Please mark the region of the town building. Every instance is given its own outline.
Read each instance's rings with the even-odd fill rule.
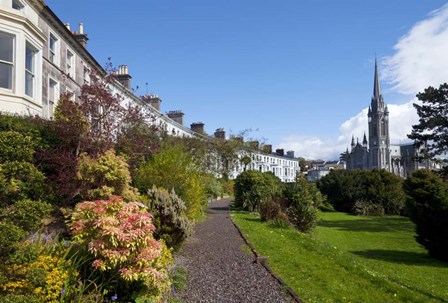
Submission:
[[[70,93],[76,102],[83,86],[90,83],[92,74],[101,77],[106,76],[107,72],[88,51],[88,36],[85,31],[84,24],[80,23],[76,30],[72,30],[71,26],[62,22],[43,0],[0,0],[0,112],[21,115],[37,116],[47,119],[52,119],[60,96],[64,93]],[[185,137],[196,137],[204,139],[210,139],[205,130],[204,123],[200,122],[193,123],[188,127],[184,126],[184,113],[178,110],[169,112],[165,115],[161,111],[161,100],[158,95],[150,94],[143,96],[136,96],[131,86],[131,76],[127,65],[120,65],[115,72],[115,79],[108,85],[112,93],[119,96],[124,104],[138,105],[152,116],[150,123],[155,123],[169,135]],[[286,156],[279,149],[278,153],[267,153],[255,152],[251,155],[252,161],[249,165],[249,169],[257,169],[261,171],[271,171],[284,182],[290,182],[294,180],[299,163],[289,151]],[[238,165],[232,174],[232,178],[243,171],[243,167]],[[225,139],[225,132],[221,129],[215,135]]]
[[[91,75],[105,76],[107,72],[88,51],[87,46],[89,39],[81,22],[77,30],[72,30],[69,24],[64,24],[42,0],[0,0],[0,111],[6,113],[35,116],[39,116],[46,119],[52,119],[61,93],[70,93],[76,101],[83,84],[89,84]],[[131,86],[131,76],[126,65],[120,65],[115,73],[117,78],[110,85],[111,93],[119,95],[124,103],[138,105],[151,113],[155,123],[162,127],[168,134],[179,136],[202,136],[183,125],[183,121],[170,116],[163,115],[160,111],[160,98],[156,95],[136,96],[133,92]]]
[[[352,137],[350,152],[348,148],[340,157],[346,162],[347,169],[384,169],[397,175],[405,178],[411,175],[414,170],[423,168],[430,169],[435,168],[435,164],[429,161],[421,162],[414,160],[419,154],[420,148],[413,144],[409,144],[399,145],[390,143],[389,124],[389,113],[388,108],[384,101],[381,91],[377,63],[375,60],[374,83],[373,94],[370,105],[368,109],[368,141],[365,132],[362,142]]]

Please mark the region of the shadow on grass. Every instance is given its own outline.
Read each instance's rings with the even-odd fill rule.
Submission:
[[[430,257],[425,253],[412,252],[391,250],[366,250],[362,251],[350,251],[354,254],[364,258],[371,259],[380,260],[388,262],[401,264],[422,266],[441,267],[447,267],[448,263],[445,263],[437,260]]]
[[[409,219],[402,217],[359,217],[359,219],[351,220],[323,220],[319,221],[318,225],[324,227],[337,228],[341,230],[350,231],[357,232],[355,231],[368,232],[395,232],[399,231],[414,232],[414,225]]]

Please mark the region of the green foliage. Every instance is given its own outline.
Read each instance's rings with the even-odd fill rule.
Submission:
[[[224,189],[222,184],[214,175],[210,174],[204,174],[203,179],[204,185],[204,189],[206,194],[209,199],[215,199],[223,195]]]
[[[156,188],[155,186],[150,190],[148,190],[148,200],[147,205],[153,214],[153,220],[156,227],[154,233],[159,239],[163,239],[168,246],[173,248],[177,247],[192,233],[193,227],[193,223],[188,218],[186,212],[187,210],[185,204],[176,194],[173,189],[170,194],[167,190],[160,188]]]
[[[91,200],[98,199],[104,199],[113,194],[122,196],[125,200],[129,201],[138,200],[139,196],[137,190],[130,186],[131,178],[126,161],[123,157],[117,156],[113,150],[110,150],[94,159],[86,154],[82,154],[79,159],[78,174],[78,178],[82,184],[80,193],[83,199],[87,199]]]
[[[235,201],[235,206],[251,211],[259,210],[260,205],[266,203],[281,194],[282,190],[282,186],[281,181],[270,172],[264,173],[254,170],[250,170],[242,173],[235,179],[234,187]]]
[[[357,215],[368,216],[382,216],[385,214],[383,206],[380,204],[374,204],[367,201],[361,200],[360,200],[356,202],[353,208],[353,213]]]
[[[46,197],[47,186],[45,182],[45,176],[32,164],[28,162],[20,162],[14,161],[12,162],[6,162],[0,165],[0,206],[4,206],[9,205],[19,200],[29,199],[34,200],[42,200]]]
[[[165,146],[146,163],[137,170],[135,178],[135,183],[141,193],[146,192],[154,186],[160,188],[164,188],[169,191],[174,189],[177,195],[185,202],[187,209],[187,215],[190,220],[198,219],[203,213],[204,209],[207,204],[207,198],[204,186],[203,177],[201,169],[194,160],[192,155],[182,146],[176,145],[174,146]]]
[[[424,246],[428,251],[431,256],[448,261],[448,185],[442,181],[440,177],[433,173],[427,170],[418,170],[409,178],[404,182],[404,188],[408,196],[407,205],[410,218],[416,224],[417,242]]]
[[[15,131],[0,131],[0,164],[9,161],[18,161],[31,162],[37,145],[33,138],[19,133]]]
[[[0,221],[0,256],[5,255],[11,252],[16,244],[26,236],[26,232],[22,229],[14,224],[8,222]]]
[[[19,133],[25,137],[31,137],[34,148],[38,149],[43,148],[46,144],[46,123],[38,118],[26,116],[11,115],[3,113],[0,113],[0,132],[10,132],[8,131]]]
[[[2,298],[2,302],[5,303],[40,303],[42,302],[39,296],[33,294],[31,295],[12,294],[8,294]]]
[[[298,176],[294,185],[290,185],[289,194],[288,192],[287,198],[289,201],[289,206],[287,210],[287,214],[291,223],[298,229],[303,232],[309,232],[316,226],[318,219],[318,214],[319,208],[323,202],[323,198],[319,191],[301,175]]]
[[[187,285],[187,271],[184,266],[178,265],[176,266],[170,270],[169,275],[170,273],[170,280],[172,281],[172,285],[176,291],[186,289]]]
[[[24,230],[28,232],[32,232],[37,230],[43,225],[42,220],[47,217],[48,217],[52,209],[51,205],[45,202],[40,201],[24,200],[19,200],[13,204],[3,209],[0,215],[1,219],[6,222],[10,222],[20,227]]]
[[[425,89],[423,93],[417,94],[417,98],[421,101],[421,104],[414,103],[414,107],[415,107],[419,116],[419,124],[412,126],[412,133],[407,136],[420,146],[424,146],[423,153],[423,158],[429,158],[433,159],[437,156],[445,153],[448,147],[448,117],[447,113],[448,95],[448,84],[444,83],[438,88],[429,87]]]
[[[268,201],[260,205],[259,210],[260,216],[262,221],[270,221],[275,219],[282,211],[280,204],[275,201],[271,200]]]
[[[336,210],[346,212],[355,213],[355,202],[362,201],[364,205],[367,203],[372,204],[371,209],[384,209],[385,214],[401,214],[404,208],[405,196],[402,187],[402,179],[384,170],[375,170],[370,171],[364,170],[333,170],[326,176],[316,183],[321,192],[326,195],[329,202],[333,205]],[[359,202],[356,209],[359,209]]]

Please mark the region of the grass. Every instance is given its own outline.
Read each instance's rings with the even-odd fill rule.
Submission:
[[[322,213],[322,220],[313,236],[302,234],[291,228],[282,229],[273,227],[266,223],[260,222],[258,215],[241,212],[233,212],[231,216],[251,243],[262,256],[268,257],[268,263],[274,272],[280,277],[306,302],[448,302],[448,264],[436,261],[426,256],[426,252],[413,239],[413,225],[408,219],[400,217],[385,217],[381,218],[365,217],[357,217],[339,213]]]

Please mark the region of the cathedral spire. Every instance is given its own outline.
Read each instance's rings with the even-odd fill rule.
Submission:
[[[363,146],[367,146],[368,141],[367,143],[366,133],[364,132],[363,140],[362,144],[363,142]]]
[[[374,83],[373,98],[377,100],[379,100],[379,99],[381,95],[381,91],[379,79],[377,63],[377,59],[375,57],[375,66]]]

